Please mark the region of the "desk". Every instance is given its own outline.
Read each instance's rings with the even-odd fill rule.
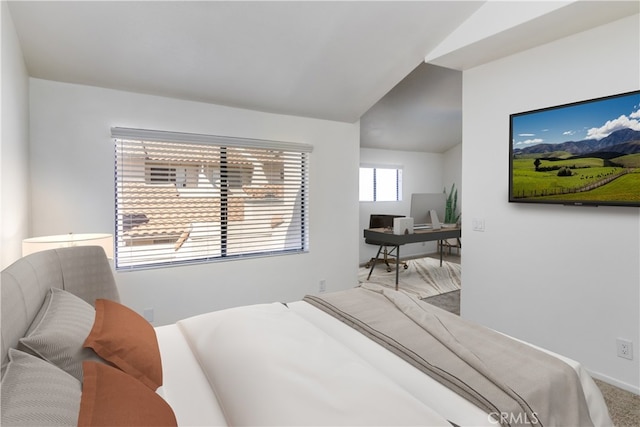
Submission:
[[[405,234],[399,235],[393,234],[392,230],[380,228],[374,229],[364,229],[364,238],[379,242],[387,246],[394,246],[396,250],[396,290],[398,290],[399,267],[400,253],[400,246],[409,243],[443,240],[451,238],[461,238],[461,228],[442,228],[438,230],[428,229],[414,230],[413,234]],[[375,260],[372,265],[367,280],[369,278],[376,264],[380,252],[380,248]],[[440,265],[442,265],[443,249],[441,244],[440,249]]]

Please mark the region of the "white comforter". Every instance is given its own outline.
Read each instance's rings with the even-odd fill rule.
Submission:
[[[295,302],[286,307],[279,303],[240,307],[206,314],[179,321],[176,325],[156,328],[163,361],[164,385],[161,392],[173,408],[180,425],[404,425],[449,426],[448,419],[459,425],[492,426],[497,425],[483,411],[420,372],[393,354],[346,325],[304,302]],[[579,373],[595,425],[612,425],[600,392],[584,369],[574,361],[567,360]]]
[[[350,350],[282,304],[275,304],[245,307],[206,314],[178,322],[178,326],[187,339],[214,389],[227,420],[232,425],[270,425],[274,426],[329,425],[418,425],[449,426],[446,420],[428,406],[419,401]]]

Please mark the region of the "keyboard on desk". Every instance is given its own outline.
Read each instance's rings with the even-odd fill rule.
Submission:
[[[415,230],[420,230],[431,229],[432,227],[432,225],[430,224],[415,224],[413,228],[415,232]]]

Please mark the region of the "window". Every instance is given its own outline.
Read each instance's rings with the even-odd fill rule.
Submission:
[[[177,187],[197,187],[199,170],[199,166],[189,165],[178,165],[167,162],[159,162],[148,159],[145,163],[145,180],[147,184],[163,184],[173,183]]]
[[[112,135],[115,141],[115,214],[116,234],[115,263],[117,269],[125,269],[288,253],[306,252],[308,245],[308,157],[312,146],[304,144],[119,128],[112,128]]]
[[[376,167],[360,167],[360,182],[359,184],[360,191],[359,201],[402,201],[402,168]]]

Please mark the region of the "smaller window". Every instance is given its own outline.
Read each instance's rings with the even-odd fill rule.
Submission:
[[[193,187],[197,186],[198,175],[200,171],[199,166],[187,165],[177,165],[169,163],[156,161],[151,161],[147,160],[145,163],[145,179],[147,184],[175,184],[177,188]]]
[[[153,184],[154,183],[176,183],[176,169],[169,167],[150,166],[147,170],[148,170],[148,181]]]
[[[359,201],[402,201],[402,168],[378,167],[360,167]]]

